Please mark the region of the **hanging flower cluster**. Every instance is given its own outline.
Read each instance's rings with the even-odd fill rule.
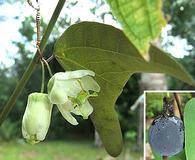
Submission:
[[[54,74],[50,79],[47,86],[48,90],[48,94],[42,93],[33,93],[29,95],[26,109],[23,117],[22,126],[22,132],[23,136],[29,143],[34,144],[44,140],[48,130],[50,124],[51,114],[53,104],[56,104],[63,117],[70,123],[73,125],[78,125],[77,121],[73,115],[79,115],[83,117],[83,119],[87,119],[92,112],[93,112],[93,108],[87,99],[90,97],[97,96],[97,92],[99,92],[100,88],[96,81],[92,78],[96,75],[93,71],[87,70],[79,70],[73,71],[61,72]]]

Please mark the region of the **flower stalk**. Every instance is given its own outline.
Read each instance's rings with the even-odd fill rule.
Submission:
[[[41,93],[44,93],[44,89],[45,77],[45,70],[44,65],[42,61],[40,61],[42,69],[42,76],[41,89]]]
[[[53,75],[53,74],[49,65],[47,61],[43,58],[42,60],[45,64],[49,73],[50,77],[54,76]]]

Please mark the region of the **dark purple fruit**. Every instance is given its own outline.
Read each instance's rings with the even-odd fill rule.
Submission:
[[[155,119],[149,129],[148,135],[149,143],[154,151],[162,156],[171,156],[175,155],[181,151],[183,150],[184,142],[184,126],[182,120],[175,116],[170,117],[161,115]]]

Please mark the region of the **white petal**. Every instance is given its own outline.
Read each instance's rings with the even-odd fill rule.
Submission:
[[[82,77],[81,79],[84,90],[88,91],[91,90],[97,92],[101,91],[100,90],[100,87],[96,81],[91,77],[89,76],[84,76],[86,77]]]
[[[59,110],[64,118],[70,123],[73,125],[78,125],[78,124],[77,120],[73,117],[69,111],[67,111],[65,105],[64,104],[62,105],[57,105]]]
[[[87,70],[77,70],[73,71],[69,71],[63,72],[59,72],[54,75],[55,78],[61,80],[76,79],[89,75],[90,76],[95,76],[95,73],[93,71]]]
[[[22,134],[25,139],[29,139],[30,137],[30,136],[26,130],[24,122],[22,122]]]
[[[47,126],[40,125],[38,129],[37,127],[37,131],[36,136],[37,140],[42,141],[45,139],[49,126],[46,124]],[[41,128],[40,129],[40,127],[41,127]]]
[[[83,119],[88,119],[88,116],[93,112],[93,108],[90,103],[86,100],[84,104],[81,106],[76,107],[75,110],[74,110],[71,112],[77,115],[82,115],[83,117]]]
[[[48,95],[51,102],[51,103],[56,104],[61,104],[65,103],[68,99],[65,89],[65,87],[61,81],[60,82],[54,78],[53,77],[49,80],[48,85]]]
[[[75,109],[70,112],[76,115],[80,115],[79,116],[81,115],[82,117],[82,113],[81,113],[79,108],[77,106]]]
[[[82,89],[78,81],[79,80],[74,79],[70,80],[59,80],[54,78],[50,80],[48,84],[48,93],[50,101],[54,104],[63,104],[68,101],[68,96],[72,97],[76,97],[77,95]]]
[[[74,106],[73,106],[71,101],[67,101],[67,102],[61,105],[58,105],[60,108],[61,109],[65,111],[71,112],[70,111],[74,110]]]
[[[67,96],[74,97],[78,96],[77,95],[82,89],[78,81],[79,80],[69,80],[61,81],[62,80],[58,81],[61,82],[64,87],[64,91],[66,92]]]

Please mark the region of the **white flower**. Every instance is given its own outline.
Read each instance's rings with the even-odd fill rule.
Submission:
[[[58,105],[58,108],[62,115],[67,121],[73,125],[78,125],[78,123],[76,119],[72,116],[70,112],[72,112],[74,109],[74,107],[70,101],[67,101],[67,102],[61,105]]]
[[[33,93],[28,96],[28,100],[26,109],[23,117],[22,124],[22,132],[23,136],[29,143],[34,144],[44,140],[48,130],[50,124],[52,107],[53,106],[50,101],[47,94],[41,93]]]
[[[93,108],[89,102],[88,101],[87,99],[82,105],[75,108],[75,109],[71,112],[77,115],[79,115],[83,116],[83,119],[87,119],[89,115],[93,112]]]
[[[77,120],[72,116],[72,112],[74,114],[83,116],[84,119],[87,119],[89,115],[93,112],[93,108],[88,101],[88,98],[92,96],[97,96],[97,92],[99,92],[100,88],[96,81],[91,77],[96,75],[93,71],[85,70],[76,70],[78,71],[73,71],[61,72],[57,73],[49,80],[48,85],[48,93],[51,103],[56,104],[57,104],[59,110],[65,119],[70,123],[74,125],[78,124]]]

